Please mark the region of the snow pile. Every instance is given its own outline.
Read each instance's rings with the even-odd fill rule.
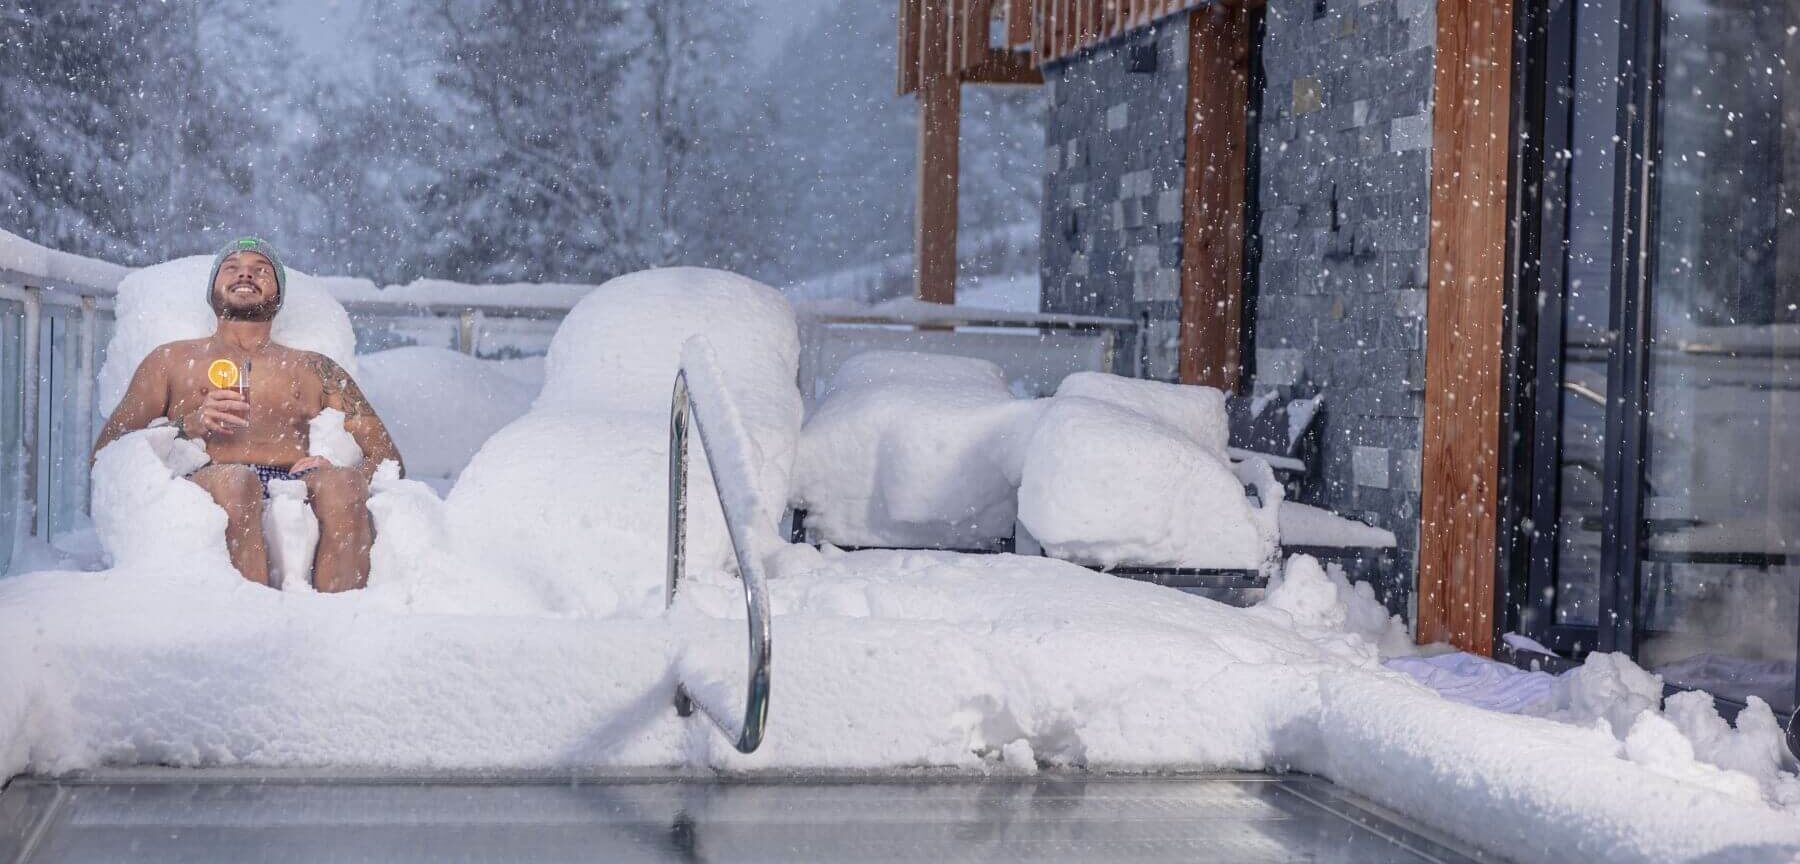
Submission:
[[[701,717],[678,719],[669,705],[679,667],[726,679],[743,674],[742,588],[724,573],[695,573],[670,615],[646,619],[497,618],[476,605],[451,615],[402,614],[371,593],[333,596],[268,592],[212,568],[32,574],[0,583],[0,632],[17,635],[0,658],[0,772],[62,772],[110,764],[330,767],[372,770],[571,770],[631,767],[785,771],[946,767],[978,772],[1291,769],[1315,772],[1513,861],[1566,861],[1572,850],[1602,861],[1691,859],[1754,843],[1800,845],[1800,822],[1747,795],[1755,785],[1683,760],[1682,744],[1653,722],[1626,745],[1603,728],[1492,713],[1449,702],[1379,666],[1369,641],[1349,631],[1362,616],[1315,563],[1295,561],[1265,610],[1246,610],[1036,557],[884,552],[833,554],[793,547],[772,579],[776,669],[767,740],[757,754],[740,755]]]
[[[263,522],[271,586],[288,591],[311,591],[311,571],[320,535],[319,522],[307,503],[307,488],[303,480],[272,480],[267,484],[268,498],[264,505]]]
[[[1750,801],[1766,801],[1786,807],[1800,807],[1800,779],[1781,770],[1788,758],[1784,731],[1767,703],[1753,695],[1739,714],[1735,729],[1721,717],[1711,696],[1700,692],[1676,693],[1664,703],[1662,678],[1639,667],[1624,654],[1590,654],[1581,666],[1559,677],[1548,700],[1527,710],[1560,721],[1606,728],[1623,743],[1626,757],[1674,779],[1695,783]]]
[[[41,246],[9,232],[0,229],[0,269],[54,281],[66,282],[108,290],[116,285],[130,272],[128,268],[98,259],[79,256]]]
[[[1609,748],[1659,774],[1748,801],[1800,810],[1800,779],[1782,769],[1788,761],[1784,730],[1766,702],[1752,696],[1733,726],[1721,717],[1711,696],[1699,691],[1681,691],[1663,700],[1663,679],[1644,670],[1623,654],[1593,653],[1580,666],[1560,676],[1523,670],[1502,662],[1455,651],[1431,657],[1395,657],[1384,665],[1405,673],[1449,699],[1499,712],[1541,717],[1574,727],[1593,729],[1609,737]]]
[[[1344,517],[1323,509],[1293,501],[1282,500],[1278,509],[1279,536],[1282,544],[1289,547],[1300,546],[1343,548],[1393,548],[1397,543],[1393,532]]]
[[[1700,691],[1684,691],[1668,697],[1664,704],[1664,715],[1692,747],[1694,758],[1707,764],[1753,778],[1769,800],[1791,810],[1800,808],[1800,779],[1782,770],[1790,760],[1785,743],[1785,732],[1768,703],[1753,695],[1737,717],[1735,727],[1721,717],[1711,696]]]
[[[1663,683],[1660,677],[1639,667],[1623,653],[1595,653],[1589,655],[1580,667],[1559,678],[1559,685],[1544,708],[1546,716],[1565,722],[1587,725],[1603,719],[1616,736],[1623,738],[1641,713],[1655,710],[1662,701]]]
[[[205,338],[215,331],[217,319],[208,302],[211,256],[190,256],[134,271],[119,283],[115,304],[115,326],[98,379],[98,410],[107,415],[117,405],[138,365],[156,348],[171,341]],[[317,352],[331,358],[352,375],[356,376],[355,337],[347,312],[324,288],[323,281],[290,268],[287,273],[286,296],[273,324],[273,341],[288,347]]]
[[[838,545],[965,548],[980,547],[1013,534],[1023,444],[1043,406],[1040,402],[1013,400],[1003,371],[993,363],[973,358],[900,352],[869,352],[852,357],[840,369],[802,433],[792,495],[793,506],[807,510],[807,526],[821,540]]]
[[[756,449],[753,468],[768,523],[780,522],[803,410],[794,381],[799,349],[793,312],[778,292],[742,276],[697,268],[670,268],[621,276],[592,291],[568,314],[549,347],[544,388],[528,413],[488,439],[469,464],[446,500],[443,528],[475,571],[513,574],[544,609],[571,614],[657,614],[661,611],[666,545],[669,410],[672,387],[686,340],[704,333],[718,355],[719,367]],[[693,570],[731,567],[730,545],[704,460],[695,454],[690,471],[688,559]],[[429,524],[433,515],[419,512],[418,519]]]
[[[1605,728],[1574,726],[1544,719],[1483,711],[1431,696],[1416,685],[1349,671],[1320,676],[1317,751],[1297,757],[1295,767],[1320,774],[1502,858],[1520,861],[1560,862],[1572,859],[1619,862],[1779,860],[1800,852],[1800,821],[1763,803],[1740,798],[1741,786],[1731,793],[1636,762]],[[1636,754],[1646,760],[1659,742],[1640,738]]]
[[[1325,567],[1309,554],[1289,557],[1280,573],[1271,576],[1265,598],[1254,608],[1256,614],[1277,617],[1304,633],[1319,633],[1349,636],[1352,645],[1360,644],[1376,651],[1382,657],[1402,657],[1418,653],[1406,626],[1399,616],[1391,614],[1375,597],[1372,587],[1366,582],[1350,583],[1340,566]]]
[[[1225,394],[1216,388],[1193,385],[1183,385],[1090,372],[1071,375],[1061,383],[1056,392],[1057,398],[1083,398],[1105,403],[1154,420],[1177,431],[1195,443],[1221,458],[1225,458],[1230,434]]]
[[[1277,510],[1283,492],[1265,463],[1248,461],[1235,470],[1226,455],[1226,423],[1223,396],[1216,390],[1090,374],[1069,377],[1043,414],[1025,452],[1019,499],[1019,521],[1051,556],[1084,563],[1262,569],[1275,558],[1278,539]],[[1246,484],[1256,487],[1260,506],[1254,506],[1245,493]]]
[[[97,534],[116,567],[174,571],[223,569],[235,577],[225,546],[226,515],[202,488],[182,478],[209,461],[201,443],[177,437],[177,429],[171,425],[161,425],[123,436],[97,453],[92,472],[92,516]]]
[[[355,467],[363,462],[364,454],[360,446],[345,427],[346,416],[342,410],[327,407],[308,421],[308,454],[325,458],[333,465],[341,467]]]
[[[404,459],[409,477],[423,480],[446,491],[484,442],[507,424],[525,414],[541,388],[543,379],[541,362],[483,360],[442,348],[411,346],[359,356],[361,371],[356,377],[369,400],[389,430]]]

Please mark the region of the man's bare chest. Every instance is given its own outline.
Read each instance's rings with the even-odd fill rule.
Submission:
[[[324,399],[317,372],[296,355],[235,356],[222,352],[218,357],[195,355],[179,362],[170,377],[170,417],[177,420],[198,408],[214,385],[207,373],[214,359],[230,360],[238,369],[238,385],[228,388],[241,392],[250,405],[250,428],[243,433],[245,440],[266,440],[269,436],[288,439],[295,430],[304,433],[308,423],[324,406]]]

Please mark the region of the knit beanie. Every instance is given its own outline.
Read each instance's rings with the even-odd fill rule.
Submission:
[[[206,286],[208,302],[218,311],[214,294],[214,287],[220,269],[227,258],[233,254],[240,252],[254,252],[262,255],[270,261],[274,268],[277,285],[276,307],[277,311],[285,300],[286,290],[286,271],[272,246],[262,239],[254,237],[244,237],[231,241],[216,254]]]

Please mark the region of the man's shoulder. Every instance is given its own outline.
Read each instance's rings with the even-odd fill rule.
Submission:
[[[198,339],[178,340],[165,343],[152,350],[145,358],[145,363],[157,363],[194,356],[211,340],[205,338]]]
[[[300,364],[313,368],[330,370],[339,368],[338,364],[328,356],[319,352],[303,349],[280,346],[283,350],[287,352]]]

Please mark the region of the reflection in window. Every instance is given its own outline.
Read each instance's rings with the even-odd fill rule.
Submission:
[[[1800,41],[1800,0],[1668,0],[1662,38],[1662,99],[1658,121],[1660,149],[1653,230],[1648,406],[1639,624],[1641,660],[1673,683],[1698,686],[1728,697],[1760,696],[1782,711],[1794,706],[1796,640],[1800,630],[1800,568],[1789,557],[1800,543],[1800,264]]]

